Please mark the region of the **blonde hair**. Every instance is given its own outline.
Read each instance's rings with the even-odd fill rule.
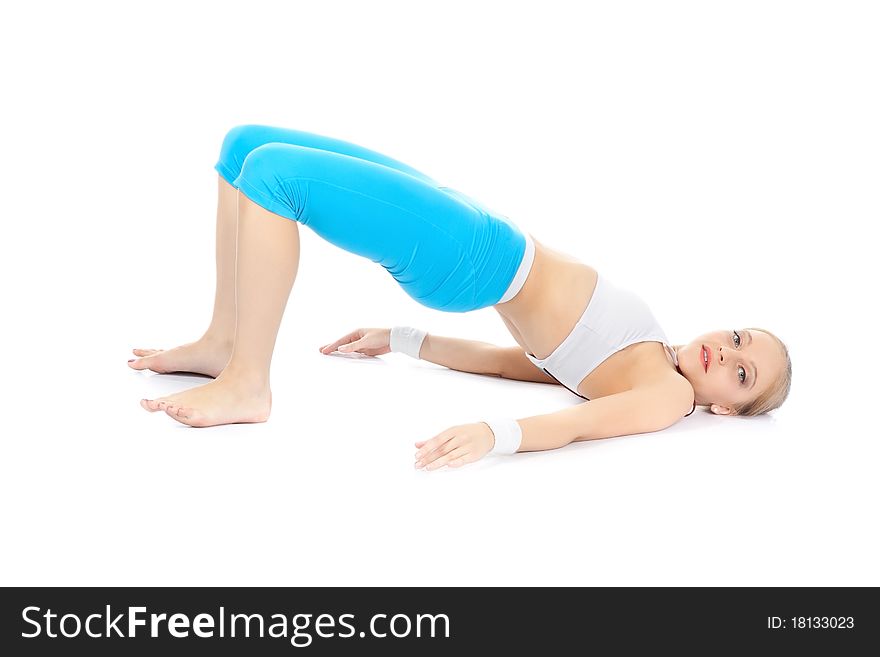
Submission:
[[[787,347],[777,336],[767,329],[751,327],[746,330],[764,332],[772,337],[778,344],[784,357],[785,364],[775,381],[762,393],[746,403],[732,407],[731,415],[747,417],[760,415],[780,407],[788,397],[790,391],[792,374],[792,364]],[[676,350],[682,345],[674,346]]]

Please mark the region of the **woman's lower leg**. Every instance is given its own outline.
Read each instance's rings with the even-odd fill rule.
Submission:
[[[142,406],[149,411],[163,410],[170,416],[183,423],[201,427],[244,422],[262,422],[268,419],[271,408],[271,396],[269,374],[272,356],[281,320],[297,273],[300,253],[298,223],[270,212],[239,193],[237,247],[235,274],[235,330],[231,355],[225,367],[213,382],[156,400],[142,400]]]
[[[238,236],[235,281],[236,298],[234,343],[230,359],[221,376],[243,377],[268,386],[270,365],[279,328],[289,295],[297,274],[300,256],[300,244],[298,223],[264,209],[239,191],[238,198]]]
[[[156,349],[133,349],[134,355],[139,357],[128,362],[131,369],[144,370],[148,369],[159,373],[178,372],[192,372],[215,377],[222,371],[231,355],[235,331],[235,271],[238,205],[238,190],[218,174],[218,196],[216,226],[216,283],[213,315],[208,327],[199,339],[168,350]]]
[[[238,213],[238,190],[226,181],[223,177],[218,175],[218,196],[216,230],[216,276],[215,299],[212,319],[203,337],[221,343],[232,344],[235,330],[235,278]]]

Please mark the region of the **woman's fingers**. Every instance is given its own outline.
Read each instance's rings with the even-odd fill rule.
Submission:
[[[443,442],[452,436],[451,430],[447,430],[426,441],[421,441],[416,443],[417,451],[415,455],[415,459],[417,462],[427,455]]]
[[[454,460],[457,460],[468,453],[467,446],[459,446],[449,451],[443,455],[430,462],[425,468],[427,470],[433,470],[438,469]]]
[[[414,443],[417,448],[415,465],[416,469],[435,470],[445,466],[456,467],[479,460],[490,450],[486,444],[484,433],[487,429],[485,423],[470,423],[472,424],[457,425],[426,441],[418,441]]]
[[[415,467],[429,466],[434,461],[442,457],[459,446],[462,442],[454,433],[447,431],[428,441],[417,451],[416,458]]]
[[[344,338],[342,338],[332,343],[321,348],[321,351],[325,353],[330,353],[338,349],[338,347],[344,344],[348,344],[350,342],[350,338],[347,336]]]
[[[331,353],[339,348],[339,346],[356,341],[360,339],[359,330],[359,329],[353,331],[332,343],[321,347],[320,351],[323,353]]]

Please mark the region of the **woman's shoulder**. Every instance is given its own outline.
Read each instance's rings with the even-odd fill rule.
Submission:
[[[689,380],[676,371],[669,370],[634,385],[632,389],[642,389],[651,388],[652,394],[665,397],[668,403],[681,410],[682,416],[688,414],[693,410],[695,399],[695,392]]]

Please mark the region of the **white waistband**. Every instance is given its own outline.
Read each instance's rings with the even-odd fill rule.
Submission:
[[[516,274],[505,293],[497,303],[504,303],[511,300],[520,291],[528,276],[534,259],[535,249],[534,241],[529,233],[524,232],[526,240],[526,245],[524,254]]]

